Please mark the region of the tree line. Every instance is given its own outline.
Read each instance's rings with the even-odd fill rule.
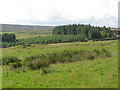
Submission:
[[[86,36],[84,35],[76,35],[78,36],[72,35],[67,35],[69,36],[61,35],[53,35],[51,36],[40,36],[32,38],[24,39],[19,39],[15,41],[17,42],[2,42],[2,47],[4,48],[14,46],[26,44],[26,45],[31,44],[43,44],[58,43],[65,42],[80,41],[85,41]]]
[[[105,27],[101,27],[97,26],[96,27],[89,25],[91,24],[88,25],[78,24],[75,24],[71,25],[67,25],[59,26],[55,27],[52,33],[54,35],[78,35],[82,34],[86,36],[87,38],[91,40],[96,39],[104,39],[108,37],[112,37],[112,30],[111,32],[110,27],[108,28],[104,26]]]
[[[2,42],[15,42],[16,40],[16,35],[12,33],[13,34],[7,33],[3,33],[5,34],[0,34],[0,38],[2,39]]]

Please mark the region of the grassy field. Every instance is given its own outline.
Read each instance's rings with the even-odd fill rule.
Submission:
[[[78,62],[65,63],[49,64],[51,65],[47,68],[38,70],[31,70],[26,68],[22,69],[18,69],[8,70],[8,67],[10,66],[4,65],[3,67],[2,80],[3,78],[2,87],[5,88],[51,88],[117,88],[118,86],[118,42],[117,40],[114,40],[110,41],[99,41],[95,42],[91,41],[87,42],[75,42],[67,43],[47,44],[34,44],[25,48],[21,45],[14,47],[6,48],[2,49],[3,53],[3,57],[14,56],[18,57],[20,59],[24,60],[25,58],[30,56],[44,54],[49,53],[58,53],[66,51],[71,51],[69,52],[84,50],[89,51],[105,49],[109,51],[112,54],[111,57],[102,58],[98,58],[93,60],[77,61]]]
[[[63,52],[65,50],[77,51],[78,49],[78,51],[82,49],[82,50],[86,49],[84,50],[89,50],[100,49],[105,48],[109,50],[110,48],[110,50],[115,48],[117,49],[117,41],[100,41],[96,42],[90,41],[88,42],[77,42],[65,43],[49,44],[32,44],[31,46],[24,48],[23,45],[19,45],[15,47],[5,48],[2,49],[3,53],[3,57],[10,56],[15,56],[21,58],[23,58],[29,56],[38,55],[36,54],[50,53],[57,52],[55,53],[59,52]],[[114,45],[115,43],[116,47],[114,47],[113,43]]]
[[[34,30],[28,30],[30,31],[23,30],[23,31],[9,32],[0,32],[0,34],[3,33],[3,34],[6,33],[14,33],[16,35],[16,39],[23,39],[35,37],[40,36],[45,36],[52,35],[52,30],[36,30],[32,31]]]
[[[14,33],[16,34],[16,38],[19,39],[24,39],[33,37],[42,36],[51,35],[52,34],[52,30],[42,30],[38,31],[33,31],[25,32],[27,31],[22,32],[18,32]]]

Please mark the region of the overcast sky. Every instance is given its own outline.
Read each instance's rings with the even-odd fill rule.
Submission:
[[[85,24],[89,24],[89,23],[96,26],[106,26],[117,27],[118,19],[118,1],[120,0],[0,0],[0,23],[9,24],[25,24],[45,25],[58,25],[69,24],[78,23]]]

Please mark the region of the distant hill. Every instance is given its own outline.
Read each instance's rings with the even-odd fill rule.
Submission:
[[[44,26],[30,25],[21,25],[7,24],[0,24],[0,31],[5,32],[17,32],[28,31],[32,31],[35,30],[33,31],[46,30],[53,30],[55,26]]]

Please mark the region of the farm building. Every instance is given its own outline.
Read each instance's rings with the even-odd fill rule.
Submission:
[[[113,33],[113,37],[115,37],[120,38],[120,28],[111,28],[111,30]]]

